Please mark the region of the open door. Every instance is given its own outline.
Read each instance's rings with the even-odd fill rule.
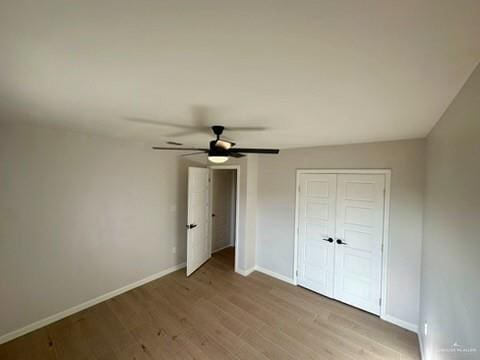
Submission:
[[[209,170],[205,168],[188,167],[188,204],[187,227],[187,277],[191,274],[210,258],[208,228],[209,230],[209,198],[208,194],[209,186],[208,182],[209,174]]]

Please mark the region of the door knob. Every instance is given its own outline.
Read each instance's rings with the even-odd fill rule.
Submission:
[[[346,245],[348,244],[340,239],[338,239],[336,240],[337,244]]]
[[[186,225],[187,229],[192,229],[198,226],[196,225],[198,224],[188,224]]]
[[[321,239],[324,241],[328,241],[326,242],[332,243],[334,240],[330,237],[327,239]]]

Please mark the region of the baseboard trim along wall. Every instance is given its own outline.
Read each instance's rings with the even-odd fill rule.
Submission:
[[[424,346],[421,334],[419,333],[418,332],[418,337],[420,352],[420,357],[422,360],[426,359],[424,351]]]
[[[212,250],[212,254],[216,253],[227,248],[232,247],[232,245],[230,244],[216,249],[214,250]]]
[[[384,320],[398,326],[418,334],[418,325],[399,319],[390,315],[386,315],[382,317],[380,317]]]
[[[275,278],[293,285],[296,285],[293,279],[284,275],[274,272],[262,267],[258,266],[256,266],[255,269],[256,271],[261,272],[265,274]]]
[[[35,322],[19,329],[13,331],[4,335],[0,336],[0,345],[21,336],[57,321],[90,307],[119,295],[169,274],[185,267],[187,263],[182,263],[166,269],[135,282],[97,297],[75,306]]]
[[[254,270],[255,272],[255,268],[251,268],[246,270],[238,268],[237,268],[236,272],[243,276],[247,276],[251,274]]]

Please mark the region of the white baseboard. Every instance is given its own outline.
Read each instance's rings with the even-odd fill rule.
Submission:
[[[405,321],[389,315],[385,315],[380,317],[386,321],[391,323],[408,330],[414,332],[418,334],[418,325]]]
[[[247,276],[251,274],[256,269],[253,267],[249,269],[242,269],[238,268],[237,267],[236,272],[243,276]]]
[[[230,244],[216,249],[214,250],[212,250],[212,254],[213,254],[220,251],[230,247],[232,247],[232,245]]]
[[[294,280],[291,278],[284,275],[282,275],[272,271],[256,265],[255,270],[263,273],[270,276],[282,281],[286,282],[290,284],[295,285]]]
[[[422,360],[424,360],[425,359],[424,346],[421,334],[419,333],[418,332],[418,337],[420,352],[420,356]]]
[[[107,300],[128,291],[169,274],[185,267],[187,263],[183,263],[174,266],[135,282],[97,297],[75,306],[55,314],[47,317],[21,328],[0,336],[0,344],[2,344],[52,323],[57,321],[97,304]]]

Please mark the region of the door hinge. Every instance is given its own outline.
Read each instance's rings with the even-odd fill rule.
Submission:
[[[298,270],[296,270],[296,275],[298,278]]]
[[[380,307],[382,304],[382,300],[383,299],[379,298],[379,303]]]
[[[382,242],[381,247],[381,251],[383,254],[384,249],[384,245]]]

